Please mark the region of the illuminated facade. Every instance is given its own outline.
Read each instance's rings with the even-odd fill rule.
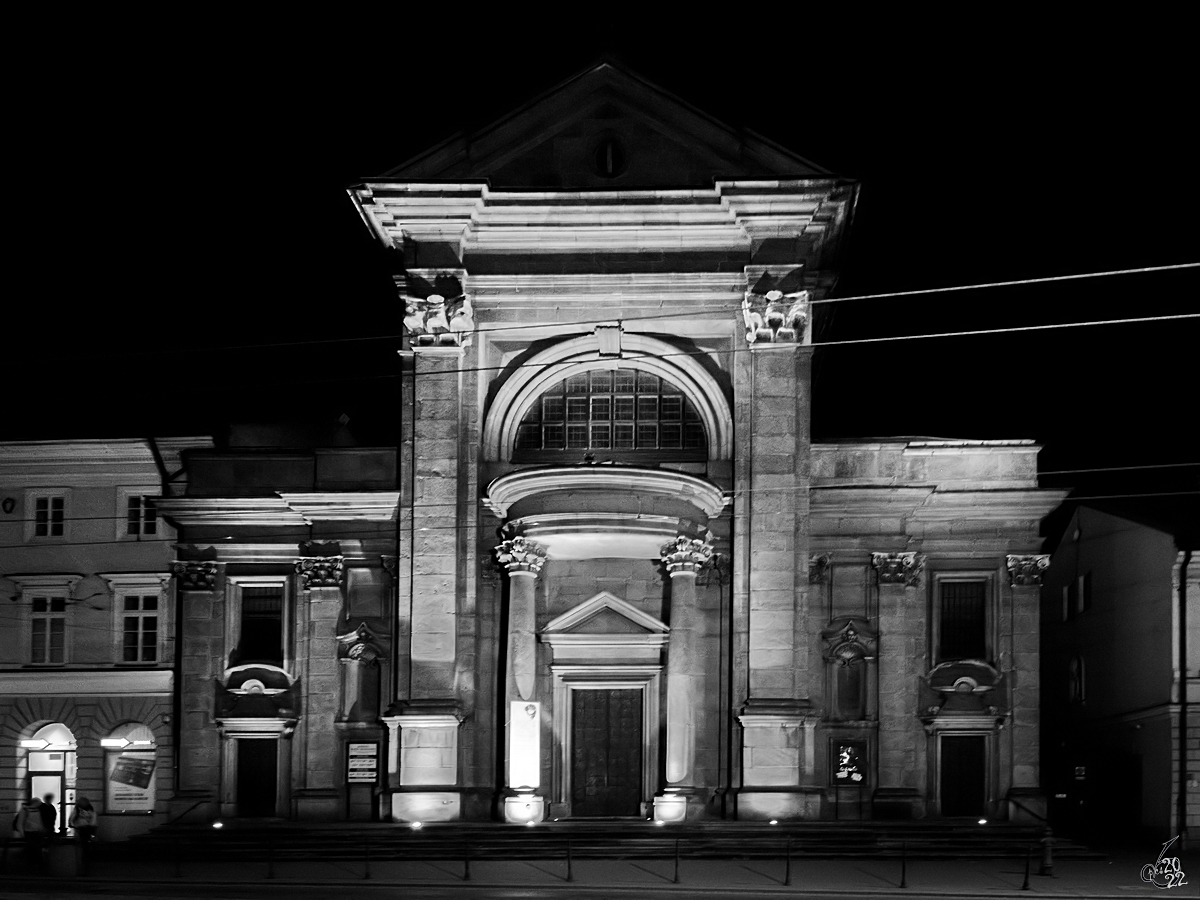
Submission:
[[[1027,441],[890,440],[835,444],[811,442],[813,332],[835,282],[858,186],[754,136],[732,131],[632,75],[605,63],[469,139],[450,141],[350,193],[366,224],[396,259],[397,318],[404,322],[403,384],[391,413],[403,422],[399,452],[192,454],[188,493],[160,501],[188,548],[177,564],[185,622],[180,803],[208,802],[222,814],[408,821],[614,817],[696,818],[1002,816],[1038,806],[1038,522],[1062,495],[1036,489],[1036,447]]]

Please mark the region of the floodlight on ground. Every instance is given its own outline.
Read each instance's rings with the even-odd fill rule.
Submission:
[[[988,820],[985,818],[981,818],[977,821],[979,825],[986,825]]]
[[[410,823],[410,828],[413,830],[418,830],[423,827],[423,823],[419,821],[415,821]]]
[[[211,826],[215,829],[219,829],[223,828],[223,822],[219,820],[214,820]]]

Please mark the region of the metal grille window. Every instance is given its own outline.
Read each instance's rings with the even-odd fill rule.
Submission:
[[[157,533],[156,507],[152,498],[147,496],[129,496],[127,502],[127,534],[132,536],[141,535],[153,535]]]
[[[632,369],[594,371],[570,376],[542,395],[525,416],[518,430],[516,449],[518,455],[533,455],[548,451],[678,451],[681,455],[702,458],[707,447],[704,427],[696,410],[682,393],[654,374]]]
[[[940,581],[939,638],[939,661],[961,659],[985,659],[987,655],[986,626],[986,610],[987,588],[986,581]]]
[[[279,666],[283,665],[283,590],[281,586],[248,586],[243,589],[241,597],[241,632],[238,657],[238,664],[256,662]]]
[[[127,663],[157,662],[158,624],[158,596],[150,595],[127,595],[122,598],[123,610],[122,661]]]
[[[32,597],[31,639],[31,662],[35,664],[60,664],[65,662],[66,599],[62,597]]]
[[[63,496],[44,496],[35,498],[34,521],[34,536],[39,537],[55,537],[64,535],[65,502]]]

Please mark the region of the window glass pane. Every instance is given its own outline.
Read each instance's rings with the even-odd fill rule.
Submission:
[[[134,611],[138,609],[140,600],[135,596],[126,596],[124,599],[124,607],[125,611]]]
[[[47,611],[48,607],[48,599],[43,597],[35,597],[32,602],[33,604],[33,612],[38,613],[43,613]]]
[[[682,428],[680,424],[664,423],[660,426],[660,447],[667,449],[679,449],[681,446],[682,432]]]
[[[560,450],[564,448],[564,427],[561,425],[545,425],[543,431],[543,449],[552,450]]]
[[[613,398],[614,410],[613,418],[617,421],[633,421],[635,417],[634,396],[618,396]]]
[[[687,422],[684,427],[684,449],[704,449],[706,445],[703,426],[697,423]]]
[[[66,602],[65,598],[60,597],[50,598],[50,612],[64,612],[66,607]]]
[[[608,421],[611,417],[611,398],[607,396],[593,396],[591,399],[591,421]]]
[[[588,417],[588,399],[583,397],[574,397],[568,398],[567,405],[567,421],[574,422],[587,421]]]
[[[659,381],[658,376],[639,370],[637,372],[637,389],[638,393],[656,393],[659,389]]]
[[[41,663],[46,661],[45,655],[46,639],[46,626],[47,620],[43,618],[37,618],[32,621],[31,660],[34,663]]]
[[[555,397],[547,397],[543,398],[543,415],[545,421],[562,421],[564,416],[564,399],[560,396]]]
[[[665,421],[678,421],[682,420],[683,397],[676,395],[664,395],[661,399],[661,418]]]
[[[639,421],[646,421],[658,419],[658,398],[653,396],[639,396],[637,399],[637,415]]]
[[[588,445],[588,425],[569,425],[567,428],[567,449],[586,449]]]
[[[158,600],[157,596],[147,596],[142,598],[142,610],[156,610],[158,606]]]
[[[591,447],[595,449],[609,449],[610,445],[610,426],[607,424],[593,424],[591,427]]]
[[[639,423],[637,427],[637,443],[639,448],[652,448],[657,446],[658,430],[657,425]]]
[[[588,375],[585,373],[572,376],[566,379],[565,389],[568,394],[588,393]]]
[[[614,442],[613,447],[616,449],[634,449],[634,426],[631,424],[616,424],[614,427]]]
[[[591,385],[592,392],[609,392],[612,388],[613,372],[610,370],[597,370],[590,373]]]
[[[636,378],[635,370],[627,369],[622,369],[614,373],[614,382],[613,391],[621,393],[631,393],[635,390]]]

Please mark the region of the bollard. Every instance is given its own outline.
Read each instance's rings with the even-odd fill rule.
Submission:
[[[1027,850],[1025,864],[1024,880],[1020,890],[1026,891],[1031,890],[1029,878],[1030,878],[1030,864],[1032,852],[1032,845],[1027,845]]]
[[[571,844],[568,838],[566,848],[566,882],[573,882],[572,858]]]
[[[901,871],[901,877],[899,887],[903,889],[907,889],[906,870],[906,843],[903,843],[901,848],[902,852],[901,860],[902,864]]]
[[[371,879],[370,858],[370,840],[368,837],[364,844],[364,870],[363,879]]]
[[[1042,848],[1042,856],[1038,874],[1041,876],[1052,876],[1054,867],[1053,860],[1053,849],[1054,839],[1051,827],[1045,827],[1041,840]]]
[[[464,843],[463,850],[463,881],[471,881],[469,853],[469,846]]]
[[[785,851],[785,872],[783,884],[786,886],[791,886],[791,840],[790,835],[786,838]]]
[[[677,884],[680,883],[679,870],[679,840],[676,838],[675,845],[674,874],[673,883]]]

